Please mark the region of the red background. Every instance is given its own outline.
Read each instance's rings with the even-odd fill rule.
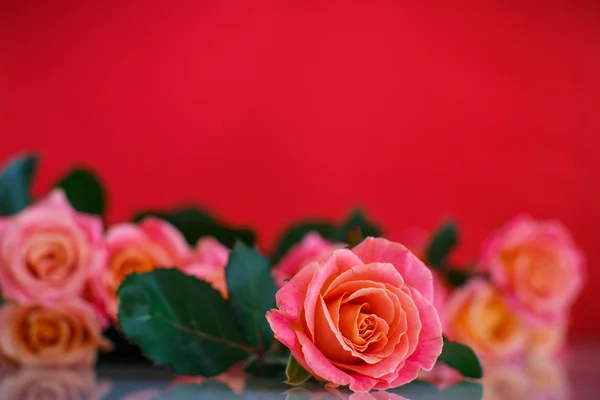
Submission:
[[[450,214],[461,224],[464,239],[461,253],[474,258],[483,239],[499,225],[522,211],[539,218],[561,218],[588,255],[589,282],[574,311],[574,335],[581,337],[600,336],[599,294],[592,289],[600,284],[598,187],[600,183],[600,7],[592,2],[475,2],[443,7],[396,1],[204,1],[178,6],[148,2],[98,6],[87,2],[3,1],[0,6],[0,163],[19,150],[34,149],[43,157],[36,189],[40,194],[75,162],[96,167],[110,189],[110,221],[123,220],[142,207],[164,207],[191,200],[210,207],[229,222],[256,225],[265,249],[287,223],[307,215],[341,218],[355,205],[361,204],[393,235],[404,227],[419,225],[430,229]]]

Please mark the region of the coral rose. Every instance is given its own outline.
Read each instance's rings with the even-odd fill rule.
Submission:
[[[560,318],[575,299],[582,286],[583,258],[581,251],[576,247],[564,226],[556,221],[537,221],[529,217],[521,216],[510,222],[491,237],[485,246],[480,263],[482,270],[490,273],[492,279],[500,288],[508,293],[518,310],[535,319],[545,322],[552,321]]]
[[[170,224],[165,221],[152,217],[147,217],[138,224],[124,223],[112,226],[106,234],[106,239],[109,255],[109,266],[104,283],[108,289],[107,311],[111,318],[116,319],[118,309],[117,290],[125,277],[133,273],[142,273],[149,272],[159,267],[167,268],[172,267],[183,267],[189,255],[189,246],[180,232]]]
[[[276,293],[277,309],[268,312],[267,317],[276,338],[290,349],[297,362],[318,380],[329,382],[329,386],[349,385],[351,390],[359,392],[396,387],[414,380],[421,369],[431,370],[442,350],[442,330],[439,316],[433,305],[432,275],[428,268],[402,245],[383,239],[368,238],[351,250],[336,250],[326,261],[309,263]]]
[[[102,272],[106,261],[106,252],[103,242],[103,231],[101,218],[76,212],[68,202],[62,190],[55,190],[46,198],[13,216],[0,219],[0,281],[3,298],[19,302],[27,302],[50,305],[69,298],[81,296],[87,279]]]
[[[478,278],[474,278],[466,285],[455,290],[447,302],[444,317],[444,330],[450,339],[471,346],[481,357],[507,357],[522,352],[526,343],[528,332],[523,322],[514,312],[498,288]]]
[[[3,306],[0,312],[0,352],[4,361],[9,364],[28,366],[57,366],[90,365],[95,362],[97,349],[109,349],[111,344],[101,336],[101,330],[93,310],[88,304],[80,300],[72,299],[67,304],[53,308],[46,308],[35,305],[17,305],[11,304]]]
[[[302,241],[293,246],[281,259],[273,269],[273,273],[277,286],[280,287],[288,280],[292,278],[299,270],[307,264],[314,261],[321,261],[327,258],[335,250],[345,247],[346,245],[342,243],[332,243],[324,239],[317,232],[310,232],[303,237]]]
[[[228,297],[226,282],[225,267],[227,266],[230,250],[215,239],[211,237],[206,237],[199,240],[193,253],[189,260],[189,264],[184,267],[184,271],[188,274],[209,282],[214,289],[219,291],[225,299]]]

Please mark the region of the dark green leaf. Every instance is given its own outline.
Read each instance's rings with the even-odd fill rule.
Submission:
[[[145,355],[157,364],[168,366],[178,373],[192,375],[215,376],[226,371],[234,364],[247,358],[255,349],[246,345],[229,305],[224,301],[220,294],[207,283],[187,275],[176,269],[159,269],[146,274],[134,274],[127,277],[119,289],[119,324],[128,339],[141,347]]]
[[[106,202],[105,194],[101,183],[94,173],[84,168],[76,168],[71,171],[55,185],[63,189],[70,203],[77,211],[102,216],[106,208],[105,202]]]
[[[444,339],[443,351],[438,360],[455,369],[461,373],[465,377],[478,379],[482,378],[483,373],[481,365],[478,358],[471,348],[463,344],[452,342],[446,339]]]
[[[458,242],[458,233],[456,227],[453,222],[449,221],[441,226],[431,240],[426,250],[427,263],[430,267],[437,268],[442,268],[445,266],[446,258]]]
[[[226,276],[229,299],[229,303],[246,338],[246,342],[255,347],[262,349],[268,349],[273,341],[273,333],[265,317],[267,311],[275,307],[275,294],[277,290],[270,269],[269,261],[255,249],[238,242],[234,247],[230,255],[226,271]]]
[[[376,224],[368,220],[364,213],[360,209],[351,214],[347,220],[339,227],[337,228],[333,238],[334,241],[343,242],[347,242],[350,232],[358,228],[364,238],[369,237],[381,237],[381,230]]]
[[[291,385],[300,385],[307,381],[310,377],[309,372],[304,369],[291,354],[286,368],[286,372],[287,380],[284,382]]]
[[[311,232],[316,232],[326,239],[332,240],[335,233],[335,228],[333,224],[325,221],[309,221],[291,227],[281,236],[275,249],[276,249],[273,259],[274,264],[278,262],[289,250],[292,247],[303,239],[305,235]]]
[[[12,158],[4,167],[0,175],[0,216],[14,215],[26,207],[31,203],[30,192],[30,187],[37,165],[37,157],[30,155],[26,155],[18,157]]]
[[[446,280],[453,288],[462,286],[466,284],[474,275],[468,272],[470,271],[451,269],[445,271]]]
[[[213,237],[226,246],[232,248],[238,239],[248,245],[253,245],[256,239],[254,232],[245,228],[236,228],[230,227],[220,222],[208,213],[202,210],[191,207],[186,207],[181,209],[170,212],[149,211],[140,213],[133,218],[134,222],[138,222],[145,217],[150,216],[154,216],[166,220],[175,226],[184,236],[188,242],[193,245],[197,242],[199,238],[209,236]]]

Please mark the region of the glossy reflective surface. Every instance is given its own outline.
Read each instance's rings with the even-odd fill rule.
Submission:
[[[299,388],[292,388],[274,380],[247,379],[243,373],[233,373],[210,380],[195,378],[178,378],[163,370],[152,368],[111,367],[94,370],[80,369],[27,369],[3,370],[0,374],[0,400],[149,400],[155,398],[162,400],[191,399],[244,399],[267,400],[272,399],[305,400],[345,399],[354,400],[418,399],[511,400],[531,399],[535,400],[600,399],[600,369],[595,365],[600,358],[600,343],[576,347],[560,360],[539,359],[528,363],[508,363],[486,366],[484,380],[480,383],[462,383],[442,390],[428,383],[418,382],[387,392],[373,392],[369,394],[353,394],[345,392],[327,391],[321,386],[316,385]]]

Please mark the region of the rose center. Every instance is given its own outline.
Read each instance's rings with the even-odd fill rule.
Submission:
[[[75,248],[69,239],[62,236],[46,234],[42,234],[32,239],[25,257],[25,263],[31,275],[40,280],[52,282],[62,282],[72,274],[77,262],[77,256]]]
[[[377,322],[373,315],[368,314],[360,313],[357,323],[358,325],[358,330],[359,336],[365,340],[371,338],[377,327]]]
[[[114,254],[110,261],[110,270],[114,279],[114,283],[118,286],[126,276],[135,273],[150,272],[156,265],[150,256],[140,249],[134,248],[128,248]]]

